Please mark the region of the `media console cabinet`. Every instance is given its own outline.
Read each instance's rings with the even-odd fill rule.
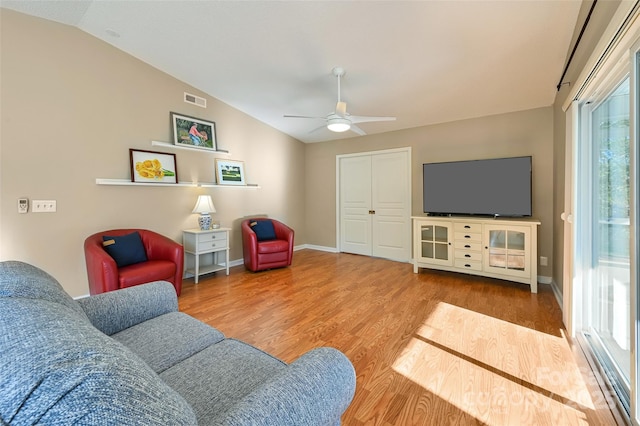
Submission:
[[[461,217],[413,216],[413,251],[414,273],[418,273],[420,268],[427,268],[478,275],[529,284],[533,293],[537,293],[537,228],[541,222],[531,219],[505,219]]]

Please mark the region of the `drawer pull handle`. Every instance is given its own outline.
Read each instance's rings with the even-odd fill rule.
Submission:
[[[465,229],[469,229],[472,227],[468,225],[465,225],[464,227]]]
[[[466,259],[467,258],[470,258],[472,256],[469,254],[465,254]]]
[[[468,245],[463,246],[466,248],[471,248],[471,246],[467,244]]]
[[[465,264],[464,266],[469,268],[470,267],[472,266],[469,264]]]
[[[466,235],[463,237],[468,239],[472,237],[469,235]]]

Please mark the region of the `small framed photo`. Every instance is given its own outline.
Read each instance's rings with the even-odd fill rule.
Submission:
[[[147,183],[178,183],[178,177],[176,165],[176,154],[141,150],[130,149],[130,155],[131,177],[132,182]]]
[[[170,114],[172,123],[173,133],[174,145],[179,145],[215,151],[217,150],[215,123],[192,117],[171,112]]]
[[[239,161],[216,159],[215,163],[217,184],[234,185],[246,185],[245,180],[244,162]]]

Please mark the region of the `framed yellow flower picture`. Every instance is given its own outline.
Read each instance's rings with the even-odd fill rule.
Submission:
[[[178,177],[176,165],[176,158],[175,154],[150,151],[142,150],[130,149],[131,177],[132,182],[147,183],[178,183]]]

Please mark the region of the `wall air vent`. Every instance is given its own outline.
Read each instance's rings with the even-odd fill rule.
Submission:
[[[206,99],[205,99],[201,97],[184,92],[184,101],[191,104],[196,105],[203,108],[206,108]]]

